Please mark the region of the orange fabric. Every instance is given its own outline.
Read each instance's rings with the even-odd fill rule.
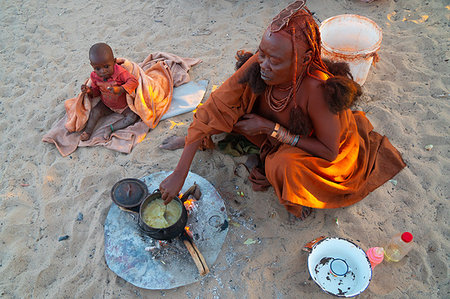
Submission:
[[[248,85],[238,83],[239,79],[251,64],[257,61],[257,56],[253,55],[246,63],[221,85],[218,89],[211,93],[210,97],[204,104],[199,107],[194,115],[192,123],[188,129],[188,133],[185,140],[186,145],[198,140],[206,138],[208,140],[212,135],[224,132],[231,132],[235,123],[237,122],[239,118],[245,114],[250,113],[253,106],[257,98]],[[203,144],[211,144],[209,141],[203,140]]]
[[[73,132],[82,130],[86,124],[89,117],[90,112],[92,108],[91,100],[89,98],[86,93],[82,92],[77,97],[66,100],[64,103],[65,111],[66,109],[67,120],[65,124],[66,129],[70,132]],[[84,83],[90,86],[91,80],[89,79]]]
[[[138,79],[139,84],[134,94],[131,95],[127,94],[127,103],[131,110],[137,114],[148,127],[153,128],[158,124],[162,116],[165,114],[169,107],[173,96],[173,80],[171,72],[169,68],[165,62],[159,62],[152,65],[148,64],[144,64],[140,67],[136,64],[127,60],[121,65]]]
[[[268,180],[273,187],[281,203],[289,206],[300,205],[315,208],[335,208],[348,206],[359,201],[372,191],[390,179],[406,166],[399,153],[391,144],[386,137],[372,131],[373,127],[362,111],[354,111],[346,110],[340,113],[341,129],[340,151],[337,158],[331,162],[311,155],[301,149],[284,144],[280,145],[276,151],[268,153],[265,159],[265,173]]]
[[[299,148],[277,142],[272,144],[272,139],[267,139],[261,144],[257,144],[261,149],[261,158],[266,167],[261,171],[252,171],[251,179],[256,190],[263,190],[266,186],[272,185],[278,198],[288,211],[299,217],[303,206],[315,208],[334,208],[343,207],[353,204],[362,199],[369,193],[390,179],[406,166],[399,153],[386,138],[373,131],[372,125],[362,111],[354,112],[346,110],[339,114],[341,125],[339,156],[332,162],[313,156]],[[256,59],[255,55],[218,89],[212,93],[206,103],[198,108],[188,132],[186,139],[186,144],[222,132],[231,132],[235,123],[243,114],[251,112],[253,105],[258,98],[246,84],[239,84],[238,81],[242,74]]]
[[[173,75],[173,86],[177,87],[181,85],[190,81],[190,77],[188,72],[191,67],[196,65],[202,61],[200,59],[192,58],[180,57],[176,55],[166,52],[156,52],[149,55],[143,62],[140,66],[145,69],[152,67],[155,63],[164,62],[167,64]]]

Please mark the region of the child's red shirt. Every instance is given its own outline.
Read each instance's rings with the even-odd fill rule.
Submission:
[[[138,85],[137,79],[125,69],[116,63],[114,66],[114,72],[112,76],[105,81],[94,72],[92,72],[90,76],[92,81],[91,88],[94,93],[100,92],[102,102],[108,107],[113,110],[119,110],[123,109],[127,107],[126,94],[124,93],[118,95],[107,89],[109,87],[116,85],[122,86],[128,94],[132,94],[135,90]]]

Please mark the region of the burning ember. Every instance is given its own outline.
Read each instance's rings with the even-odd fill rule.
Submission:
[[[192,238],[193,238],[193,234],[189,226],[185,226],[185,230],[188,235]]]
[[[198,211],[197,210],[197,203],[196,205],[197,200],[196,200],[190,196],[184,203],[184,205],[186,209],[189,213]]]

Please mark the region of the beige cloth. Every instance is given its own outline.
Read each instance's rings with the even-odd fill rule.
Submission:
[[[123,61],[122,66],[138,79],[139,85],[133,94],[127,94],[128,107],[139,116],[142,120],[129,127],[113,132],[108,140],[103,138],[106,127],[123,117],[121,114],[113,113],[101,119],[94,130],[89,141],[80,141],[81,132],[86,124],[91,110],[98,103],[99,98],[90,99],[85,93],[81,93],[76,97],[65,101],[66,114],[64,118],[55,123],[50,131],[44,135],[42,141],[55,144],[60,153],[64,156],[71,154],[79,146],[91,146],[102,145],[114,150],[125,153],[130,153],[135,144],[143,140],[149,129],[155,127],[169,107],[172,99],[174,82],[180,85],[190,80],[188,72],[191,67],[199,63],[200,59],[184,58],[168,53],[159,52],[149,55],[140,65],[122,58],[117,61]],[[88,79],[87,84],[91,84]]]

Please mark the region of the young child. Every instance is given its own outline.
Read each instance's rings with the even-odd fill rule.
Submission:
[[[83,141],[89,139],[99,119],[104,116],[114,113],[119,113],[125,117],[115,122],[108,127],[104,136],[107,140],[112,132],[126,127],[134,123],[138,120],[138,116],[128,107],[126,99],[126,93],[130,94],[133,93],[138,85],[137,79],[125,69],[116,63],[112,49],[106,43],[97,43],[92,46],[89,51],[89,56],[90,62],[94,70],[90,76],[92,82],[91,87],[84,85],[81,86],[81,91],[86,93],[90,98],[100,96],[101,100],[91,111],[88,121],[80,139]]]

